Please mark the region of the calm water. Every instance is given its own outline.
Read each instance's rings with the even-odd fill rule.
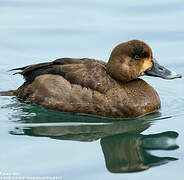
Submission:
[[[21,176],[56,176],[71,180],[109,180],[113,179],[138,180],[154,180],[158,178],[169,180],[177,179],[183,179],[184,155],[183,149],[184,143],[184,99],[183,95],[184,83],[183,79],[168,81],[157,78],[145,77],[144,79],[152,85],[159,93],[162,101],[162,109],[159,113],[147,116],[137,120],[118,122],[112,123],[110,119],[102,118],[98,119],[90,116],[77,116],[49,111],[31,104],[27,105],[13,97],[0,97],[0,173],[17,173]],[[140,39],[145,41],[153,48],[154,54],[160,63],[183,74],[184,68],[183,54],[184,40],[184,2],[180,0],[170,0],[166,2],[158,0],[144,1],[131,0],[127,1],[99,0],[88,1],[84,0],[62,0],[34,0],[30,1],[16,0],[0,0],[0,90],[15,89],[23,82],[22,76],[12,76],[7,70],[16,67],[36,63],[53,60],[59,57],[88,57],[107,60],[113,47],[119,43],[132,39]],[[2,178],[7,179],[7,175]]]

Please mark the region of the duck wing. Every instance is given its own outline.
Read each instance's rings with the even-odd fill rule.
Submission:
[[[106,71],[106,63],[103,61],[85,58],[81,59],[66,58],[62,58],[51,62],[36,64],[19,68],[12,69],[11,71],[14,70],[20,70],[19,74],[23,75],[27,83],[31,83],[38,76],[46,74],[53,74],[62,76],[64,78],[72,84],[77,84],[82,86],[88,88],[99,91],[99,92],[104,93],[115,86],[116,83],[114,79],[112,79]]]

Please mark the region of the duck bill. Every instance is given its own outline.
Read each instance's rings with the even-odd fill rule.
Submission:
[[[151,60],[153,64],[152,68],[146,71],[145,74],[149,76],[153,76],[158,77],[165,79],[171,79],[182,78],[182,75],[181,74],[177,74],[176,72],[169,70],[166,68],[158,64],[156,60]]]

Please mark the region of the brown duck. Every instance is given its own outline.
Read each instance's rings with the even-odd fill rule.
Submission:
[[[81,59],[65,58],[58,59],[54,61],[26,66],[24,67],[12,69],[13,70],[20,70],[19,74],[23,75],[25,79],[25,83],[16,90],[14,91],[1,92],[0,95],[15,95],[19,98],[29,102],[35,103],[46,108],[63,112],[91,114],[93,115],[110,117],[125,118],[136,117],[156,111],[161,107],[160,99],[156,91],[148,84],[144,80],[137,78],[140,76],[145,75],[161,77],[167,79],[172,79],[181,77],[181,76],[159,65],[153,57],[151,48],[144,42],[139,40],[132,40],[127,42],[120,44],[114,48],[107,63],[103,61],[85,58]]]

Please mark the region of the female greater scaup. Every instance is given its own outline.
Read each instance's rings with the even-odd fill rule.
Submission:
[[[20,74],[24,76],[25,80],[24,84],[14,91],[1,92],[1,95],[14,95],[26,101],[35,103],[49,109],[65,112],[80,113],[91,114],[101,116],[122,118],[137,117],[158,110],[161,106],[160,99],[156,91],[148,84],[144,80],[137,78],[140,76],[145,75],[161,77],[167,79],[172,79],[181,77],[181,76],[159,65],[153,57],[151,48],[144,42],[139,40],[131,40],[115,47],[110,56],[108,63],[103,61],[85,58],[81,59],[63,58],[50,62],[31,65],[11,70],[21,70]]]

